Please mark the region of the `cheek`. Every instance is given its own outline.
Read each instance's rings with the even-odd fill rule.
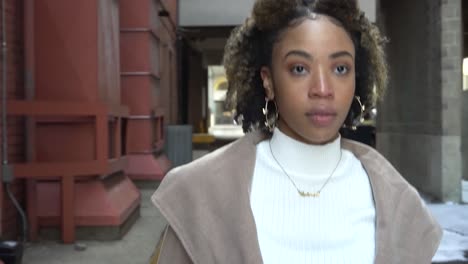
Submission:
[[[297,94],[294,92],[295,88],[287,79],[287,76],[284,76],[284,74],[276,72],[273,84],[275,96],[276,101],[280,112],[286,112],[287,110],[291,110],[291,107],[295,104],[291,103],[298,99],[297,98]]]
[[[344,112],[347,114],[347,113],[350,109],[354,99],[354,92],[349,92],[343,99],[341,102],[342,107]]]
[[[351,88],[346,91],[348,91],[346,97],[348,100],[350,104],[354,98],[355,94],[355,88],[353,85]]]
[[[278,107],[279,113],[284,117],[293,115],[297,112],[298,100],[300,100],[297,96],[296,94],[285,91],[285,89],[279,89],[277,93],[275,94],[277,95],[276,100]]]
[[[298,124],[304,121],[301,117],[305,114],[307,107],[306,108],[307,103],[301,101],[301,99],[296,96],[285,96],[287,97],[282,97],[278,104],[279,114],[281,119],[285,120],[289,125]]]
[[[342,84],[341,88],[343,89],[336,90],[335,95],[335,105],[340,114],[340,115],[345,116],[347,115],[353,102],[355,94],[355,90],[354,85],[350,85],[344,86]]]
[[[340,96],[341,98],[342,104],[343,102],[346,106],[350,106],[354,98],[355,94],[355,83],[354,81],[350,81],[348,84],[344,85],[344,89],[342,91]]]

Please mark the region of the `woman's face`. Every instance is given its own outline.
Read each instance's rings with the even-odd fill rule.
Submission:
[[[273,45],[272,68],[264,67],[260,70],[268,99],[276,101],[280,117],[278,121],[278,127],[284,133],[300,141],[311,144],[324,144],[333,140],[338,136],[338,132],[347,115],[354,96],[355,86],[355,50],[354,45],[349,35],[343,28],[326,16],[317,16],[314,20],[306,19],[299,24],[289,28],[281,34],[279,40]]]

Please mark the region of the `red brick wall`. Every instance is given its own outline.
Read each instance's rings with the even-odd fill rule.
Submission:
[[[7,93],[8,99],[20,99],[24,98],[24,66],[23,33],[23,1],[17,0],[6,0],[5,11],[6,9],[6,27],[8,51],[7,60]],[[0,239],[11,239],[16,237],[21,227],[19,218],[17,212],[7,196],[2,184],[0,188]],[[23,119],[10,117],[7,121],[8,131],[8,158],[11,164],[24,161],[25,157],[25,132]],[[15,180],[12,186],[12,191],[23,206],[24,204],[24,186],[23,181]],[[4,56],[0,54],[0,89],[3,89],[2,73],[3,69],[1,62]],[[3,25],[0,20],[0,28],[3,29]],[[3,38],[0,33],[1,42],[3,42]]]

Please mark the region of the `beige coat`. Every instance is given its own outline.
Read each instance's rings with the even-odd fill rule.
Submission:
[[[258,242],[255,224],[249,201],[251,184],[256,157],[256,144],[265,138],[262,133],[254,132],[187,165],[173,169],[165,178],[151,199],[169,223],[158,246],[155,262],[162,264],[194,263],[199,264],[222,263],[236,264],[251,263],[263,263]],[[386,159],[373,149],[362,144],[343,139],[342,147],[352,152],[362,163],[370,178],[376,209],[376,256],[375,263],[380,264],[394,263],[415,264],[430,264],[442,236],[441,228],[430,214],[416,191],[392,166]]]

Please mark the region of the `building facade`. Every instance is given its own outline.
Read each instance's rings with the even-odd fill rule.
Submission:
[[[467,94],[462,85],[462,63],[465,49],[463,25],[467,18],[464,14],[467,7],[461,0],[415,1],[394,1],[380,0],[378,4],[379,23],[388,37],[387,53],[390,70],[390,83],[385,99],[379,106],[377,142],[378,148],[412,184],[422,192],[430,195],[439,200],[460,202],[462,197],[462,180],[467,174],[468,155],[466,131],[468,127],[466,111],[468,103]]]
[[[165,125],[177,122],[178,108],[176,57],[177,0],[149,0],[140,2],[107,0],[94,1],[28,0],[7,0],[3,7],[6,23],[1,25],[7,36],[7,54],[1,58],[7,66],[6,83],[2,82],[1,89],[7,92],[5,109],[7,119],[0,124],[6,128],[8,139],[1,144],[8,147],[8,155],[2,155],[2,160],[7,160],[15,178],[12,185],[13,194],[26,212],[29,224],[29,238],[34,239],[51,229],[60,229],[61,239],[68,243],[92,233],[106,239],[119,239],[139,216],[140,194],[133,181],[161,179],[171,165],[163,153]],[[21,222],[7,195],[2,183],[0,189],[0,239],[13,239],[18,236]],[[152,173],[139,173],[141,165],[151,169]],[[108,229],[105,233],[99,233],[103,226]]]

